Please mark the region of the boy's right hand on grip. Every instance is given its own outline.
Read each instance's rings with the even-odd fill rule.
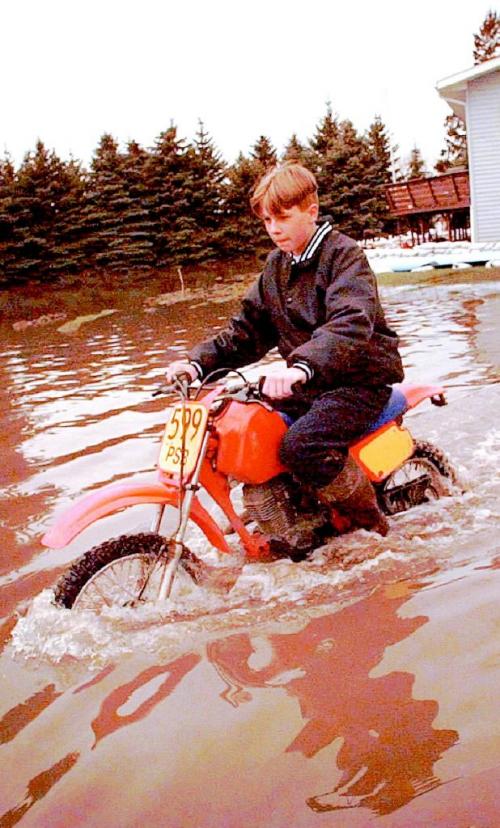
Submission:
[[[182,377],[182,375],[187,376],[192,383],[198,377],[198,373],[194,365],[186,360],[177,360],[167,365],[165,377],[168,383],[172,383],[176,377]]]
[[[307,376],[303,369],[291,366],[293,367],[284,367],[279,370],[267,375],[261,378],[261,390],[264,395],[271,399],[284,399],[292,396],[297,387],[307,381]]]

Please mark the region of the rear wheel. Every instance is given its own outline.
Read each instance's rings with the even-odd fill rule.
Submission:
[[[411,457],[407,460],[382,483],[376,485],[377,496],[381,509],[385,514],[392,515],[405,511],[415,506],[453,494],[458,484],[458,480],[456,472],[442,451],[431,443],[424,441],[420,441],[415,444],[414,452]]]
[[[61,577],[55,588],[55,603],[68,608],[89,609],[98,612],[105,607],[135,607],[158,601],[160,583],[165,567],[173,555],[173,544],[156,533],[142,533],[135,535],[125,535],[105,542],[91,549],[75,562],[67,573]],[[172,595],[197,581],[202,564],[186,547],[175,577]]]

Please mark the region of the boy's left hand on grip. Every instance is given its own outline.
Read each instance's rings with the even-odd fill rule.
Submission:
[[[176,377],[180,379],[185,377],[192,383],[197,377],[197,372],[193,365],[188,360],[180,359],[182,360],[177,360],[169,364],[166,369],[165,376],[167,382],[172,383]]]
[[[303,383],[307,381],[307,377],[304,371],[299,368],[291,367],[287,367],[264,377],[262,385],[262,393],[267,397],[274,399],[283,399],[292,396],[294,392],[294,385]]]

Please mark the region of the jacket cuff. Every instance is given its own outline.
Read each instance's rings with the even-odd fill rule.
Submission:
[[[198,377],[197,377],[200,381],[203,377],[203,369],[200,363],[196,361],[192,360],[188,360],[190,365],[192,365],[195,369],[197,373]]]
[[[308,382],[312,379],[314,375],[314,369],[309,365],[305,362],[294,362],[291,367],[298,368],[303,371],[306,375]]]

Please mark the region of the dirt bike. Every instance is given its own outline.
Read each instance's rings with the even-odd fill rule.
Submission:
[[[159,454],[157,482],[127,481],[108,485],[76,502],[44,535],[41,543],[52,548],[62,548],[91,524],[105,516],[137,504],[157,504],[150,531],[118,537],[94,547],[77,560],[55,586],[55,600],[60,606],[100,610],[107,606],[133,607],[168,599],[179,576],[200,584],[208,566],[184,544],[190,521],[198,526],[209,545],[224,554],[234,554],[236,547],[227,540],[232,533],[246,561],[263,561],[285,556],[302,560],[304,549],[298,554],[282,540],[290,527],[306,524],[312,541],[308,553],[346,529],[341,512],[321,504],[312,492],[301,487],[279,460],[278,447],[290,423],[261,396],[261,383],[251,383],[238,373],[237,379],[191,386],[185,378],[177,378],[172,385],[160,390],[179,395],[167,421]],[[442,451],[428,442],[416,442],[403,423],[404,413],[427,399],[437,406],[446,405],[443,387],[402,384],[394,386],[388,404],[367,434],[350,446],[350,454],[373,483],[381,510],[389,516],[451,493],[458,479]],[[224,531],[201,501],[209,495],[225,516],[229,527]],[[162,534],[161,527],[167,505],[176,509],[176,527],[170,534]],[[234,507],[234,490],[238,487],[242,495],[243,510]]]

